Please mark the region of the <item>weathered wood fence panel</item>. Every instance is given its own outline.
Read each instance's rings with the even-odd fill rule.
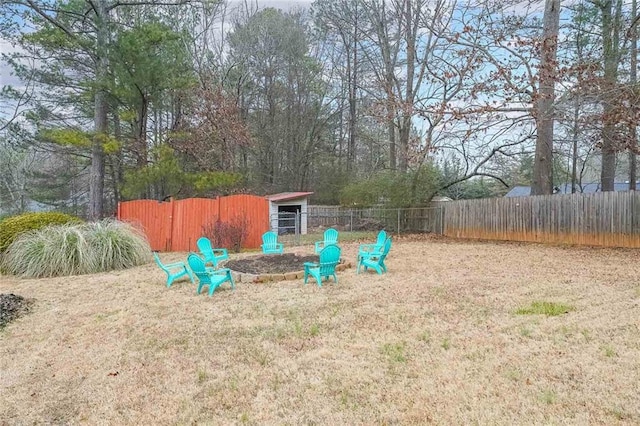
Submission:
[[[447,203],[444,209],[444,235],[457,238],[469,238],[548,243],[589,245],[615,247],[640,247],[640,192],[603,192],[591,194],[558,194],[541,196],[468,200],[455,201]]]
[[[154,200],[139,200],[137,201],[119,203],[117,216],[119,220],[127,221],[141,228],[145,233],[153,250],[170,250],[171,234],[172,203],[160,203]]]
[[[377,229],[384,228],[391,232],[433,232],[456,238],[464,238],[566,244],[640,248],[640,191],[623,192],[601,192],[590,194],[558,194],[542,196],[464,200],[434,203],[433,207],[400,209],[383,209],[377,208],[351,209],[334,206],[308,206],[308,222],[310,227],[324,228],[332,226],[346,230]]]
[[[238,219],[246,227],[247,235],[243,247],[248,248],[260,248],[262,234],[269,229],[269,211],[268,200],[263,197],[248,195],[235,195],[213,199],[195,198],[174,201],[160,202],[153,200],[137,200],[118,203],[118,219],[136,224],[145,232],[153,250],[170,251],[189,251],[196,250],[196,242],[203,234],[204,227],[212,224],[219,220],[226,222]]]

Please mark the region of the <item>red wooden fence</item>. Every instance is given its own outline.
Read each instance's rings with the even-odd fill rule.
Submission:
[[[236,217],[241,218],[245,221],[247,228],[247,236],[243,244],[244,248],[260,248],[262,234],[269,229],[269,203],[266,198],[252,195],[234,195],[212,199],[194,198],[182,200],[163,202],[152,200],[138,200],[119,203],[117,216],[119,220],[130,222],[139,226],[143,229],[153,250],[170,251],[189,251],[196,250],[196,242],[203,234],[203,227],[218,220],[225,222],[233,221]]]

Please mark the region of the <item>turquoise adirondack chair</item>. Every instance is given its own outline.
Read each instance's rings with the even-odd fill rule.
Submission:
[[[215,269],[205,267],[205,262],[197,253],[190,253],[188,257],[188,262],[190,267],[198,279],[199,282],[197,292],[199,294],[204,286],[209,286],[208,295],[212,296],[216,288],[218,288],[224,282],[229,281],[232,289],[235,289],[235,285],[231,273],[230,269],[227,268]]]
[[[205,264],[212,263],[213,267],[217,269],[219,261],[225,260],[229,258],[227,249],[221,248],[212,248],[211,242],[207,237],[202,237],[197,240],[197,246],[200,252],[204,258]]]
[[[372,244],[361,244],[359,247],[358,257],[358,261],[363,256],[367,256],[373,253],[380,253],[383,249],[385,242],[387,238],[387,233],[383,229],[378,233],[376,243]]]
[[[332,228],[329,228],[324,232],[323,241],[315,242],[315,254],[320,253],[322,249],[330,245],[336,245],[338,242],[338,231]]]
[[[336,245],[328,245],[320,251],[319,263],[309,262],[304,263],[304,283],[306,284],[310,275],[315,278],[319,287],[322,287],[322,282],[323,278],[328,278],[332,275],[336,284],[338,281],[336,274],[336,267],[338,264],[340,259],[341,249]]]
[[[156,263],[167,275],[167,287],[170,287],[175,280],[187,274],[192,283],[195,283],[194,278],[191,272],[187,267],[184,262],[178,262],[166,264],[163,264],[160,259],[158,253],[154,250],[153,255]]]
[[[268,231],[263,234],[262,237],[263,244],[261,245],[263,254],[283,254],[283,244],[277,242],[277,234],[272,231]]]
[[[382,273],[387,271],[386,266],[384,262],[388,254],[392,244],[391,238],[387,238],[384,244],[383,248],[381,252],[377,253],[372,252],[367,255],[361,255],[358,261],[357,273],[359,274],[361,267],[364,267],[365,271],[369,268],[375,269],[378,274],[382,274]]]

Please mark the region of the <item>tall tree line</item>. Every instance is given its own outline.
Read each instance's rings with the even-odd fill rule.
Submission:
[[[511,184],[532,184],[534,194],[552,193],[553,187],[569,181],[576,192],[585,181],[600,180],[603,190],[613,190],[615,180],[634,180],[638,125],[636,7],[618,0],[585,0],[564,5],[558,0],[527,4],[488,0],[475,4],[451,0],[316,0],[309,9],[278,10],[247,2],[169,0],[160,2],[7,0],[1,3],[0,36],[16,48],[2,58],[25,84],[2,90],[0,144],[4,166],[0,174],[0,209],[27,210],[27,198],[96,218],[112,213],[117,202],[124,199],[208,196],[243,191],[266,193],[293,190],[314,190],[317,203],[388,204],[422,205],[437,193],[454,197],[499,195]]]

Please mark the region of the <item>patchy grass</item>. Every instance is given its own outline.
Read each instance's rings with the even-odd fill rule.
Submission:
[[[575,307],[559,303],[540,301],[535,301],[528,306],[517,309],[515,313],[519,315],[535,315],[537,314],[551,316],[556,316],[564,314],[569,312],[575,310]]]
[[[0,276],[0,293],[14,293],[37,301],[29,313],[8,324],[0,334],[0,424],[237,424],[260,425],[301,424],[486,424],[581,424],[634,425],[640,423],[640,398],[636,389],[640,379],[640,338],[636,251],[547,247],[539,245],[475,243],[422,237],[415,241],[398,238],[387,259],[388,274],[355,274],[354,269],[339,273],[339,284],[325,287],[303,286],[301,280],[261,284],[238,283],[235,292],[224,286],[211,297],[195,294],[195,286],[183,279],[167,290],[163,273],[153,263],[126,270],[82,276],[34,279]],[[517,308],[530,305],[531,300],[562,301],[579,307],[569,315],[542,317],[513,315]],[[355,260],[357,243],[342,243],[344,257]],[[186,253],[165,254],[168,262],[186,259]],[[288,252],[311,253],[311,245],[288,249]]]

